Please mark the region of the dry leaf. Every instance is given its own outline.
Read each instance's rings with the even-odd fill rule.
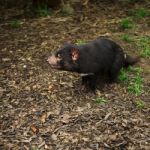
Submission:
[[[48,88],[50,90],[54,87],[51,85],[49,85]]]
[[[55,142],[57,139],[57,135],[56,134],[52,134],[51,137]]]
[[[77,112],[81,112],[85,110],[85,107],[79,107],[78,105],[77,110]]]
[[[105,116],[104,120],[106,120],[110,117],[112,113],[111,112],[109,113]]]
[[[47,114],[44,114],[40,117],[40,121],[43,123],[45,123],[46,117],[47,119]]]
[[[33,133],[37,134],[39,131],[39,129],[33,124],[34,125],[30,125],[32,126],[30,127]]]
[[[61,116],[61,121],[64,123],[68,123],[69,121],[70,115],[66,114],[65,114]]]

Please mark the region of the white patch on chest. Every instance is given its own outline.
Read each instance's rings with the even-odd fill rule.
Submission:
[[[94,73],[81,73],[80,76],[82,77],[92,75],[94,75]]]
[[[124,53],[124,59],[128,58],[127,57],[126,53],[125,55]]]

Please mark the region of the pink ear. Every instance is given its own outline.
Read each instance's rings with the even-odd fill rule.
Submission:
[[[74,48],[72,48],[71,51],[72,56],[72,60],[75,61],[79,58],[79,53],[78,49]]]

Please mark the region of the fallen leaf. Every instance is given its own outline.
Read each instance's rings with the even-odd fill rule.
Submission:
[[[109,113],[105,116],[104,120],[106,120],[110,117],[112,113],[111,112]]]
[[[30,125],[32,126],[30,127],[33,133],[37,134],[39,131],[39,129],[33,124],[34,125]]]
[[[61,121],[64,123],[68,123],[69,121],[70,115],[66,114],[65,114],[61,116]]]
[[[56,141],[57,139],[57,135],[56,134],[52,134],[51,136],[52,140]]]
[[[40,121],[43,123],[45,123],[47,116],[48,115],[44,114],[40,117]]]
[[[41,148],[42,147],[45,145],[45,141],[43,141],[38,147],[40,150]]]
[[[85,110],[85,108],[83,107],[79,107],[78,105],[77,110],[77,112],[81,112]]]

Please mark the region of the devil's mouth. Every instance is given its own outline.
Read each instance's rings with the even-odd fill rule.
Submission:
[[[50,66],[54,69],[60,69],[62,68],[58,65],[54,65],[54,64]]]
[[[51,68],[56,69],[62,68],[60,67],[61,66],[57,64],[59,63],[51,63],[51,60],[50,62],[48,58],[47,60],[48,62],[51,67]]]

